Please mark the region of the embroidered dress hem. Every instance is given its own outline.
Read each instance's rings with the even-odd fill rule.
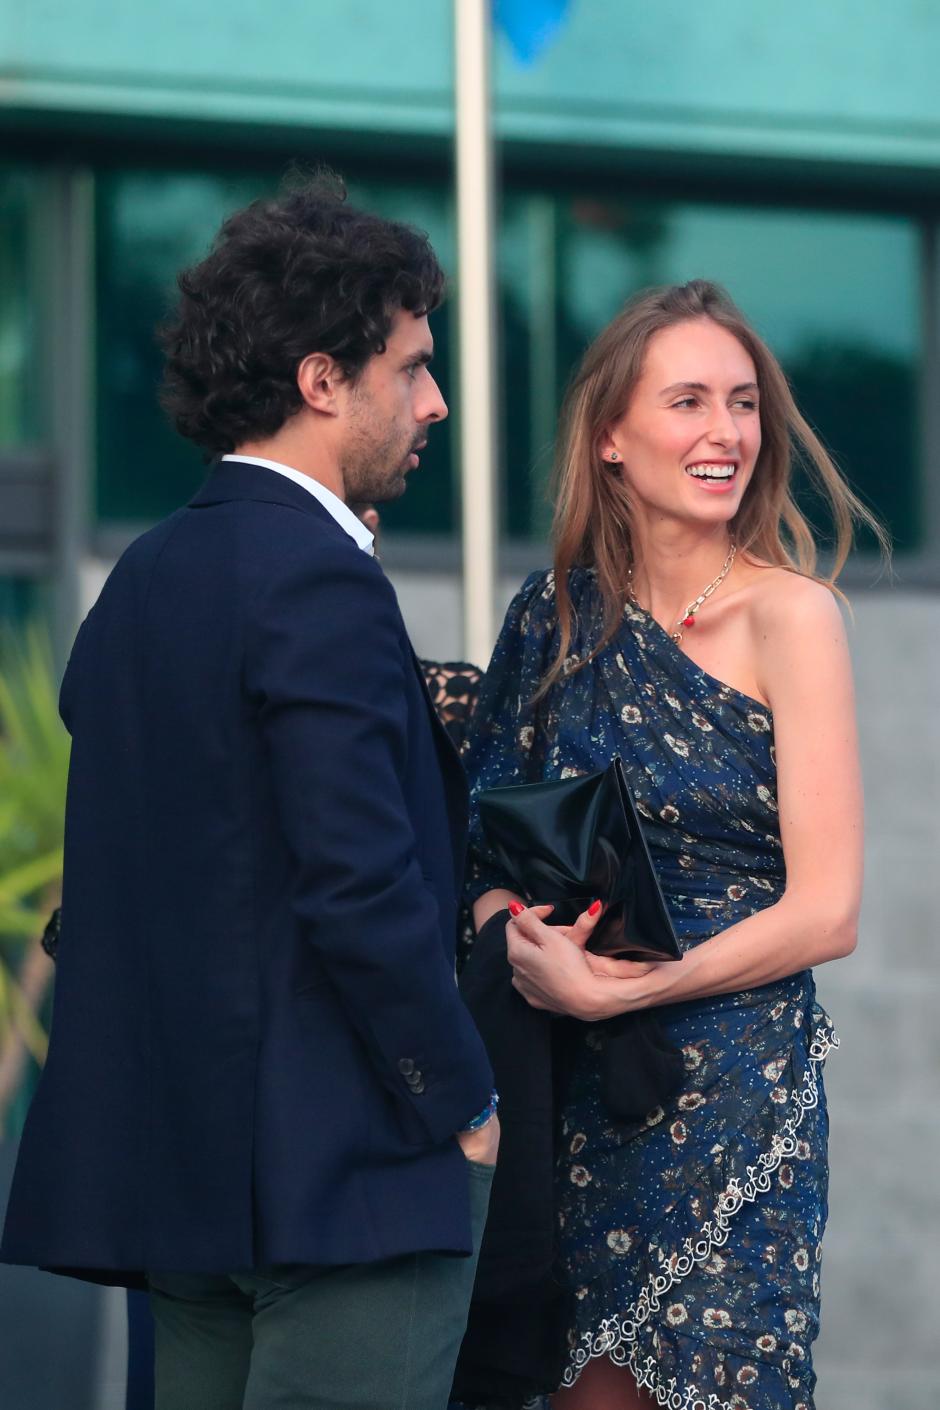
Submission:
[[[788,1170],[788,1179],[797,1178],[804,1144],[798,1133],[806,1115],[820,1107],[820,1071],[830,1051],[840,1046],[826,1014],[817,1007],[806,1064],[790,1091],[786,1109],[769,1100],[739,1139],[716,1154],[712,1181],[714,1200],[709,1219],[696,1222],[687,1200],[680,1200],[647,1246],[642,1274],[634,1270],[629,1282],[642,1290],[625,1312],[601,1318],[574,1346],[561,1385],[572,1387],[590,1360],[603,1355],[630,1369],[636,1380],[664,1410],[814,1410],[810,1347],[816,1331],[814,1320],[798,1307],[784,1308],[778,1333],[766,1329],[749,1342],[722,1306],[702,1309],[701,1329],[687,1325],[690,1315],[680,1299],[684,1281],[697,1272],[706,1271],[727,1243],[739,1217],[771,1190],[774,1176]],[[599,1286],[590,1287],[591,1301],[616,1306],[616,1271],[596,1279]]]

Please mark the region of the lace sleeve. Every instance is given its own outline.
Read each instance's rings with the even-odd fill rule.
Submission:
[[[468,663],[455,662],[441,663],[424,660],[421,664],[432,702],[440,719],[458,750],[463,750],[469,724],[480,692],[482,673],[480,669]]]
[[[56,908],[47,923],[41,939],[42,948],[53,961],[57,960],[61,931],[61,908]]]

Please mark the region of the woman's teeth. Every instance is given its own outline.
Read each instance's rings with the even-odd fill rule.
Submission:
[[[687,467],[687,473],[696,478],[704,479],[727,480],[733,477],[738,466],[731,464],[701,463]]]

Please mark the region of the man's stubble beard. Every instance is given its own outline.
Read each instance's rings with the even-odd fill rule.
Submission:
[[[405,472],[400,468],[394,471],[382,470],[374,465],[351,467],[344,467],[343,473],[346,502],[351,503],[374,504],[386,503],[401,497],[406,489]]]
[[[391,433],[382,438],[376,434],[367,419],[363,418],[351,431],[349,442],[341,463],[341,469],[347,502],[364,503],[384,503],[401,497],[406,488],[406,466],[415,438],[403,438],[400,433]]]

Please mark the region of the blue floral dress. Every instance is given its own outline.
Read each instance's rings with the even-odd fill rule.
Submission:
[[[630,1125],[615,1121],[604,1108],[600,1085],[604,1024],[584,1026],[560,1119],[556,1181],[560,1256],[574,1295],[564,1385],[572,1385],[591,1358],[604,1355],[625,1366],[667,1410],[813,1410],[812,1343],[818,1331],[820,1243],[827,1215],[827,1120],[821,1068],[836,1040],[807,971],[759,988],[660,1008],[665,1032],[684,1052],[686,1081],[669,1105]],[[594,772],[619,754],[646,825],[646,835],[680,942],[685,950],[776,901],[784,893],[785,871],[776,804],[773,720],[766,706],[708,675],[694,664],[647,613],[628,605],[618,635],[587,667],[563,677],[537,706],[531,700],[557,646],[553,574],[531,575],[509,608],[475,717],[467,758],[474,798],[486,787]],[[576,568],[569,581],[578,623],[566,670],[591,651],[603,617],[594,573]],[[474,814],[472,895],[506,883],[487,851]]]

